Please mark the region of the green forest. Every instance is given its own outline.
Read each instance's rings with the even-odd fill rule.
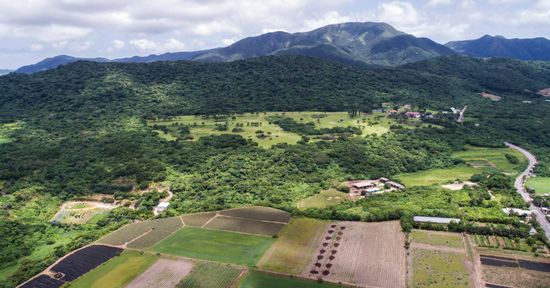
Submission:
[[[537,174],[550,176],[550,114],[545,99],[535,91],[550,87],[550,63],[521,61],[501,58],[480,59],[451,55],[394,68],[375,68],[355,67],[311,57],[297,56],[267,56],[228,63],[166,62],[142,63],[98,63],[81,61],[29,75],[13,73],[0,77],[0,180],[1,198],[0,287],[14,287],[74,249],[88,244],[132,219],[154,218],[151,208],[162,196],[155,192],[140,195],[134,191],[168,185],[174,193],[169,210],[158,217],[252,205],[270,206],[291,212],[295,215],[326,219],[373,221],[401,219],[405,230],[413,228],[411,217],[415,215],[463,218],[468,222],[452,230],[525,237],[526,230],[517,217],[502,217],[502,206],[524,208],[525,204],[513,188],[513,177],[496,172],[474,175],[470,180],[479,183],[480,187],[453,192],[433,187],[415,187],[365,198],[356,202],[348,201],[326,208],[296,209],[297,201],[349,180],[388,178],[404,173],[454,167],[466,162],[452,156],[453,152],[465,150],[467,145],[483,147],[504,147],[503,140],[513,143],[533,152],[539,160]],[[235,134],[210,135],[191,142],[184,136],[193,131],[193,126],[177,127],[179,137],[171,142],[159,137],[155,129],[174,129],[148,125],[148,121],[190,115],[213,117],[270,111],[345,111],[355,115],[381,109],[386,102],[395,105],[411,104],[416,111],[435,113],[435,117],[422,119],[428,126],[403,129],[396,128],[384,134],[353,137],[362,134],[360,127],[319,128],[315,122],[300,123],[286,117],[273,117],[268,120],[287,131],[304,136],[297,144],[279,143],[269,148],[259,147],[255,139]],[[95,194],[113,195],[116,200],[133,199],[137,210],[119,207],[96,224],[62,224],[49,222],[62,202]],[[463,125],[455,122],[456,115],[439,113],[468,104]],[[332,141],[309,141],[313,136],[341,134]],[[479,96],[482,91],[503,97],[499,102]],[[478,221],[492,223],[485,231],[475,225]],[[501,200],[491,201],[486,189],[491,189]]]

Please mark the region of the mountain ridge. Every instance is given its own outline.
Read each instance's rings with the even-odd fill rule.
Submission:
[[[453,41],[446,43],[445,46],[450,48],[461,54],[468,56],[484,58],[491,57],[504,57],[527,61],[550,61],[550,40],[542,37],[521,39],[517,38],[509,39],[499,35],[495,36],[485,35],[480,38],[473,40]]]

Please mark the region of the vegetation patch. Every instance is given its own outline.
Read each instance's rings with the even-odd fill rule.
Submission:
[[[550,177],[532,177],[527,180],[527,181],[525,185],[526,188],[534,188],[536,194],[550,194]]]
[[[280,222],[288,223],[292,216],[288,212],[272,208],[255,206],[256,207],[246,207],[220,211],[219,214],[222,215],[235,217],[269,221]]]
[[[241,273],[241,270],[237,268],[207,263],[200,263],[194,267],[192,271],[189,275],[182,279],[176,288],[194,288],[198,287],[203,288],[211,288],[230,287],[231,285]]]
[[[207,260],[249,266],[254,266],[269,247],[274,242],[274,238],[269,237],[214,230],[191,227],[184,227],[161,242],[154,246],[151,250],[157,252]]]
[[[417,186],[426,186],[439,183],[445,183],[454,180],[458,179],[465,180],[469,179],[472,175],[484,173],[482,169],[476,168],[470,166],[464,165],[459,165],[455,168],[441,169],[433,169],[425,171],[413,173],[408,173],[396,175],[395,178],[408,187]]]
[[[159,230],[151,230],[151,231],[144,235],[136,239],[128,244],[127,247],[133,249],[147,249],[153,246],[161,241],[174,232]]]
[[[142,273],[157,260],[157,257],[151,254],[142,254],[132,251],[123,253],[119,256],[113,259],[89,273],[85,275],[70,285],[73,288],[91,288],[95,287],[112,288],[123,287],[132,281],[136,277]]]
[[[326,287],[331,285],[317,283],[308,281],[304,281],[293,279],[275,276],[262,273],[254,272],[249,272],[240,283],[239,288],[255,288],[259,287],[266,288],[278,288],[282,287],[289,288],[319,288]]]
[[[144,227],[136,227],[131,224],[123,227],[104,237],[96,242],[109,245],[114,245],[116,246],[123,245],[131,241],[141,235],[151,230],[150,228]]]
[[[285,224],[260,221],[245,219],[226,217],[219,216],[215,218],[207,224],[204,228],[219,230],[223,230],[227,231],[259,235],[270,236],[277,235],[284,228]]]
[[[434,250],[413,249],[413,283],[414,287],[424,286],[427,287],[469,287],[468,282],[468,273],[464,265],[464,256],[461,254],[451,253]]]
[[[417,243],[432,245],[437,246],[444,246],[452,248],[464,248],[462,235],[453,233],[432,232],[416,231],[412,232],[413,241]]]
[[[466,147],[466,151],[453,152],[452,156],[466,161],[471,165],[477,167],[492,167],[491,163],[495,165],[498,169],[495,170],[510,171],[526,163],[529,160],[520,152],[511,148],[494,148],[478,147],[467,145]]]
[[[216,212],[207,212],[205,213],[201,213],[185,215],[180,218],[185,222],[185,226],[200,227],[201,227],[205,224],[216,215]]]
[[[550,281],[550,272],[540,272],[524,269],[490,266],[482,266],[483,281],[507,287],[528,288],[547,288]]]
[[[13,141],[10,139],[6,139],[0,138],[0,145],[3,144],[10,143]]]
[[[109,213],[101,212],[103,213],[99,213],[94,216],[89,220],[85,223],[90,224],[97,224],[98,222],[98,221],[102,220],[109,215],[107,214]]]
[[[328,222],[309,218],[293,218],[290,222],[283,230],[275,243],[266,253],[259,266],[264,269],[292,274],[299,274],[304,271],[306,267],[316,252],[318,242]]]
[[[124,288],[151,288],[174,287],[179,283],[181,279],[190,273],[193,268],[193,264],[189,262],[164,259],[159,259],[153,264],[143,273],[137,277]]]
[[[299,201],[297,204],[298,208],[303,210],[310,208],[324,208],[331,205],[335,205],[339,204],[347,198],[348,198],[350,194],[341,192],[335,189],[330,189],[328,190],[324,190],[319,193]]]

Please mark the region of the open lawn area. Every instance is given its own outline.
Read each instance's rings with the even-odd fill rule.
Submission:
[[[126,252],[112,259],[103,265],[97,268],[75,281],[70,287],[75,288],[99,287],[106,288],[110,288],[123,287],[132,281],[136,277],[142,273],[159,258],[151,254],[145,254],[141,255],[137,252],[131,252]]]
[[[249,266],[254,266],[275,240],[270,237],[252,235],[191,227],[184,227],[151,248],[152,251],[206,260]]]
[[[284,228],[276,242],[265,254],[258,266],[265,269],[292,274],[300,274],[306,267],[314,255],[317,244],[325,228],[329,222],[320,220],[305,218],[295,218]]]
[[[511,148],[492,148],[476,147],[468,145],[466,151],[455,152],[452,156],[458,158],[465,160],[473,166],[483,168],[487,170],[493,170],[489,168],[494,168],[491,163],[495,165],[500,171],[509,171],[527,162],[529,160],[520,152]],[[520,163],[516,164],[512,164],[506,157],[505,154],[510,154],[516,156]]]
[[[314,207],[315,208],[324,208],[330,205],[334,205],[339,204],[349,196],[349,194],[338,191],[335,189],[331,189],[327,190],[324,190],[317,194],[304,199],[299,201],[297,205],[299,209],[303,210]]]
[[[428,186],[434,184],[440,183],[444,183],[449,181],[458,179],[465,180],[469,179],[472,175],[477,174],[483,173],[483,169],[476,168],[466,165],[459,165],[455,168],[443,169],[436,169],[413,173],[408,173],[396,175],[395,178],[408,187],[413,186]]]
[[[6,139],[0,138],[0,144],[3,144],[12,142],[12,140],[8,139]]]
[[[285,132],[278,125],[270,124],[266,117],[273,116],[283,116],[282,112],[264,112],[260,113],[247,113],[241,116],[235,115],[236,119],[229,118],[222,120],[215,120],[213,117],[205,118],[201,116],[179,116],[175,119],[168,121],[149,121],[148,126],[159,125],[171,125],[175,123],[179,125],[189,125],[191,132],[195,140],[203,136],[214,134],[239,134],[246,138],[250,138],[259,143],[260,146],[266,148],[278,143],[283,143],[294,144],[301,140],[301,136],[293,133]],[[347,112],[331,112],[327,113],[319,112],[286,112],[284,116],[289,117],[300,123],[314,122],[317,129],[322,128],[326,128],[356,126],[360,125],[363,132],[363,136],[375,133],[379,135],[389,131],[390,125],[395,124],[395,120],[386,118],[387,113],[377,112],[366,117],[360,116],[350,117]],[[169,134],[165,134],[160,130],[154,130],[163,138],[169,141],[177,139]],[[219,131],[215,130],[217,124],[224,124],[227,122],[228,126],[228,131]],[[236,128],[237,123],[243,125],[244,132],[237,133],[231,132],[232,128]],[[255,131],[261,130],[270,137],[263,139],[257,138]],[[254,127],[248,124],[253,122],[261,123],[260,127]],[[317,118],[313,115],[323,115],[327,115],[321,118]],[[412,122],[417,122],[420,126],[420,121],[415,119],[411,119]],[[402,125],[405,127],[414,127],[407,125]]]
[[[464,246],[461,234],[453,233],[433,232],[417,231],[413,231],[412,234],[413,241],[417,243],[432,245],[437,246],[444,246],[452,248],[463,248]]]
[[[414,287],[469,287],[468,282],[468,273],[463,262],[464,258],[464,255],[433,250],[413,249],[413,282]]]
[[[289,288],[320,288],[329,286],[333,286],[332,285],[316,283],[316,282],[303,281],[271,275],[260,273],[252,272],[248,273],[240,283],[239,288],[255,288],[259,287],[266,288],[278,288],[282,287]]]
[[[536,194],[550,194],[550,177],[533,177],[529,178],[525,185],[526,189],[531,187],[535,189]]]
[[[200,263],[194,267],[192,271],[188,276],[184,277],[176,287],[179,288],[209,288],[230,287],[231,285],[241,273],[241,270],[237,268],[208,263]]]

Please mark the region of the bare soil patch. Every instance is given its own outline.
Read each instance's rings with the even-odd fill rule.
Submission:
[[[188,262],[163,259],[160,259],[152,265],[143,273],[134,279],[126,288],[168,288],[175,287],[178,282],[184,277],[190,273],[193,268],[193,264]]]

